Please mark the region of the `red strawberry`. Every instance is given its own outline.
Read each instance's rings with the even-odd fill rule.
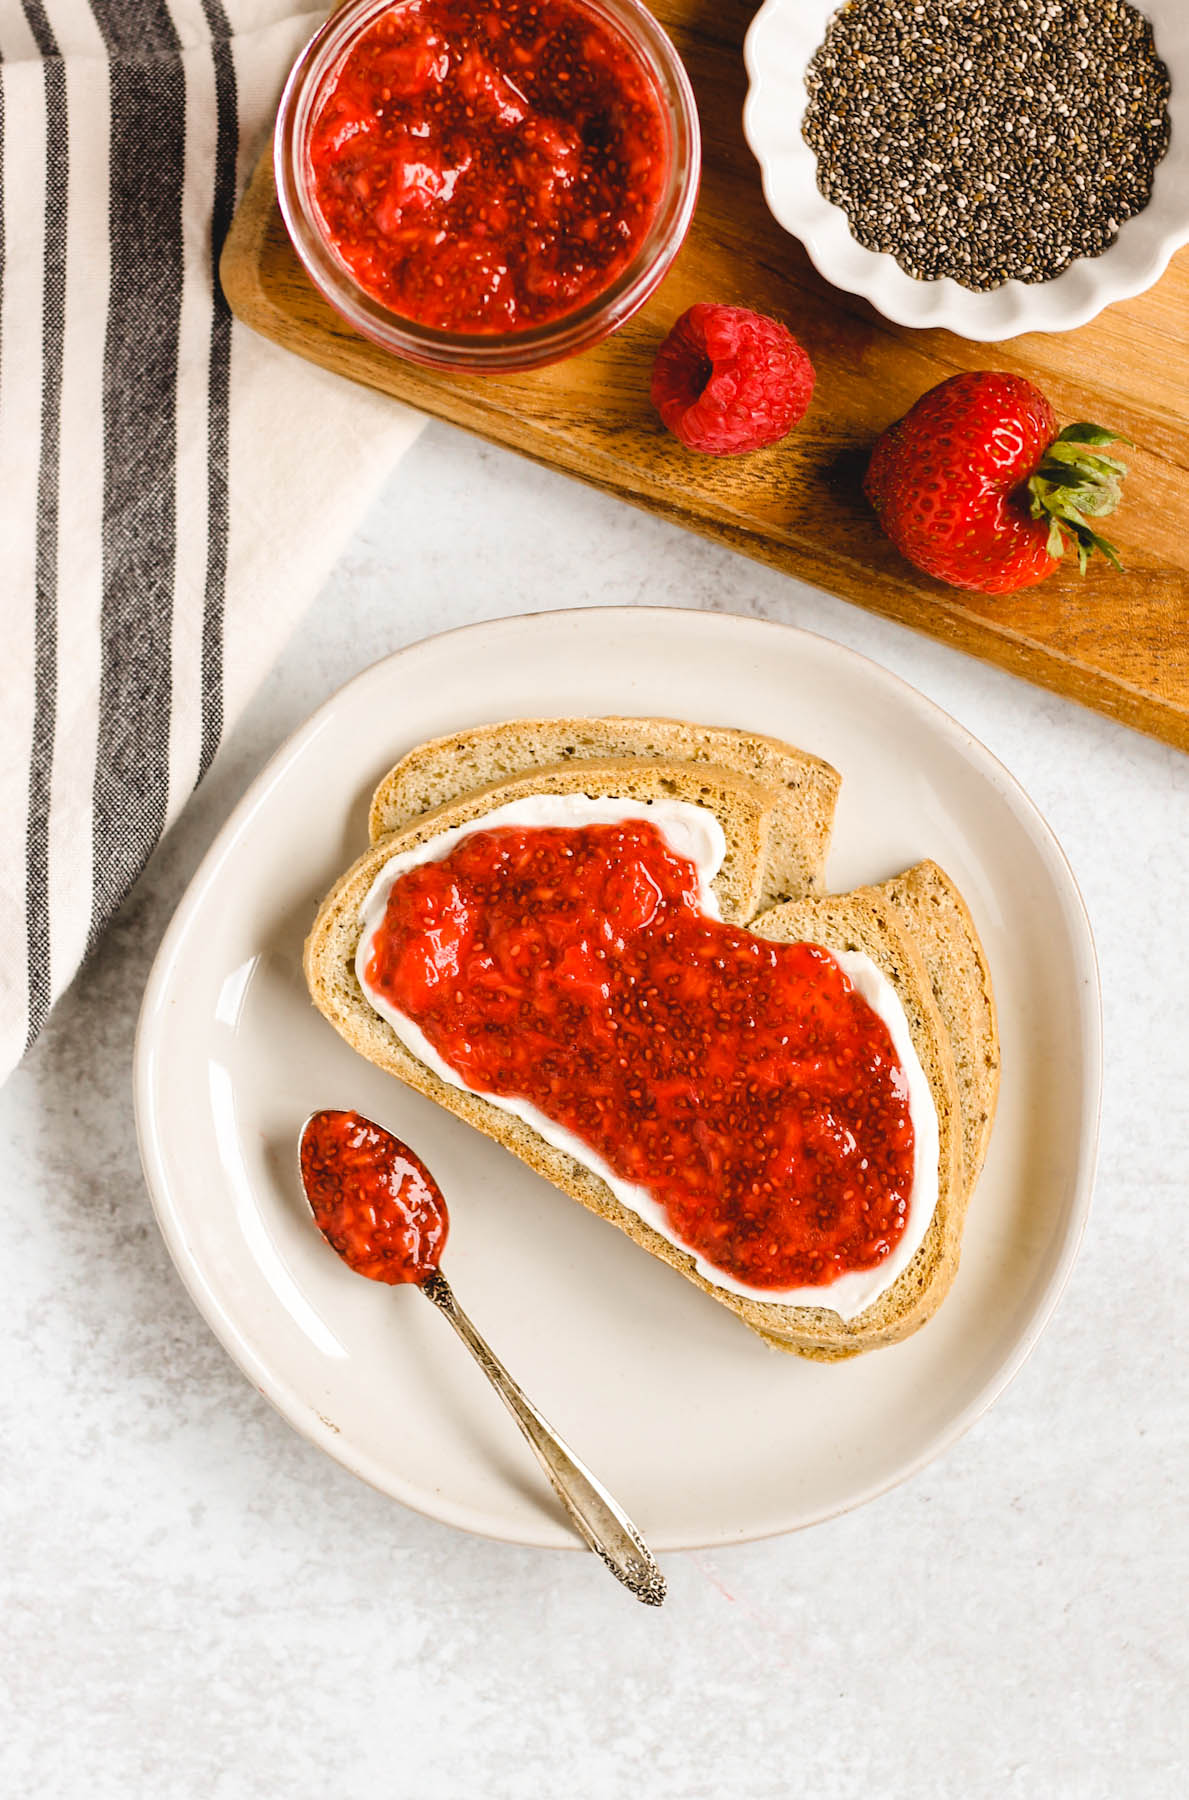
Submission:
[[[1076,423],[1057,434],[1054,414],[1044,395],[1029,381],[1007,373],[973,372],[952,377],[930,390],[876,441],[865,479],[865,491],[887,536],[915,567],[953,586],[1000,594],[1035,584],[1055,572],[1069,544],[1076,546],[1081,571],[1096,548],[1116,567],[1121,567],[1115,548],[1095,533],[1088,521],[1115,510],[1126,466],[1098,451],[1102,444],[1131,441],[1094,424]]]
[[[656,354],[651,381],[651,397],[664,423],[687,448],[711,455],[739,454],[767,446],[783,438],[805,413],[813,393],[814,371],[807,353],[782,323],[740,307],[699,302],[681,315]]]

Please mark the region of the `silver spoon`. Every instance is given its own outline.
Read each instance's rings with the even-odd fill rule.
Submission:
[[[511,1413],[583,1539],[613,1573],[642,1603],[659,1607],[667,1594],[664,1576],[640,1534],[621,1507],[553,1429],[500,1362],[459,1305],[437,1263],[448,1227],[447,1208],[433,1177],[401,1141],[358,1114],[322,1110],[309,1115],[299,1135],[299,1164],[303,1189],[316,1224],[333,1247],[357,1272],[391,1282],[393,1249],[356,1257],[327,1209],[318,1178],[326,1175],[326,1162],[316,1160],[334,1130],[354,1131],[357,1142],[347,1145],[351,1155],[383,1152],[392,1155],[401,1178],[381,1196],[397,1205],[416,1272],[397,1279],[417,1286],[448,1320]],[[375,1220],[366,1207],[366,1188],[358,1189],[365,1219]],[[332,1171],[341,1183],[344,1170]]]

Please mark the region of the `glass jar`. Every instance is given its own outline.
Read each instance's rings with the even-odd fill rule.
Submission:
[[[686,72],[668,36],[639,0],[574,0],[575,5],[625,38],[648,73],[667,134],[667,163],[659,201],[643,238],[627,266],[601,292],[572,311],[523,329],[491,332],[440,329],[400,315],[369,294],[336,251],[313,194],[314,177],[308,149],[311,128],[352,46],[384,13],[399,8],[403,0],[349,0],[318,32],[295,63],[282,97],[273,143],[279,205],[296,252],[317,289],[357,332],[400,357],[433,368],[482,374],[525,370],[561,360],[600,341],[638,310],[656,289],[682,244],[695,208],[700,168],[700,135],[695,101]]]

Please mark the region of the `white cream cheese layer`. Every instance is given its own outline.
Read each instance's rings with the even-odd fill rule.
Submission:
[[[914,1171],[904,1231],[891,1253],[872,1269],[847,1272],[829,1284],[785,1290],[752,1287],[703,1260],[673,1232],[663,1208],[644,1188],[623,1180],[581,1139],[526,1102],[472,1088],[439,1055],[416,1024],[367,983],[366,972],[394,883],[412,868],[444,859],[460,840],[478,831],[502,827],[571,828],[646,819],[656,827],[671,850],[693,863],[698,875],[700,908],[712,918],[721,916],[712,884],[725,856],[725,841],[719,821],[706,809],[683,801],[663,799],[648,803],[573,795],[540,795],[509,803],[389,859],[377,877],[361,906],[361,936],[356,956],[356,973],[369,1002],[409,1051],[449,1085],[478,1095],[529,1125],[544,1140],[598,1175],[625,1206],[674,1246],[693,1256],[699,1274],[713,1286],[761,1302],[827,1308],[848,1321],[857,1317],[889,1289],[911,1261],[924,1238],[938,1199],[939,1129],[930,1086],[915,1052],[905,1012],[890,982],[864,952],[829,952],[861,995],[886,1024],[903,1074],[914,1137]]]

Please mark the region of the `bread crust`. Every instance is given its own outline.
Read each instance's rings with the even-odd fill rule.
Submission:
[[[570,761],[635,760],[709,764],[754,780],[771,792],[773,807],[757,909],[824,890],[826,860],[840,777],[828,763],[775,738],[723,726],[706,726],[673,719],[615,716],[520,720],[471,728],[421,744],[402,758],[379,782],[372,800],[368,829],[373,842],[471,791],[535,769]]]
[[[962,1115],[963,1165],[968,1195],[975,1186],[987,1154],[997,1103],[1000,1069],[1000,1050],[996,1010],[989,966],[970,911],[953,881],[936,863],[926,859],[877,887],[901,912],[921,955],[953,1054]]]
[[[774,1346],[821,1359],[834,1359],[895,1342],[914,1332],[931,1317],[948,1292],[957,1270],[968,1192],[963,1172],[960,1098],[951,1047],[923,960],[898,908],[876,889],[868,886],[840,896],[819,896],[773,908],[749,926],[759,936],[783,942],[811,941],[833,951],[863,951],[890,981],[905,1011],[912,1043],[930,1086],[939,1127],[938,1199],[928,1230],[914,1258],[889,1290],[854,1320],[846,1321],[821,1309],[782,1309],[793,1316],[762,1327],[762,1333]],[[803,1314],[815,1314],[808,1332]]]

